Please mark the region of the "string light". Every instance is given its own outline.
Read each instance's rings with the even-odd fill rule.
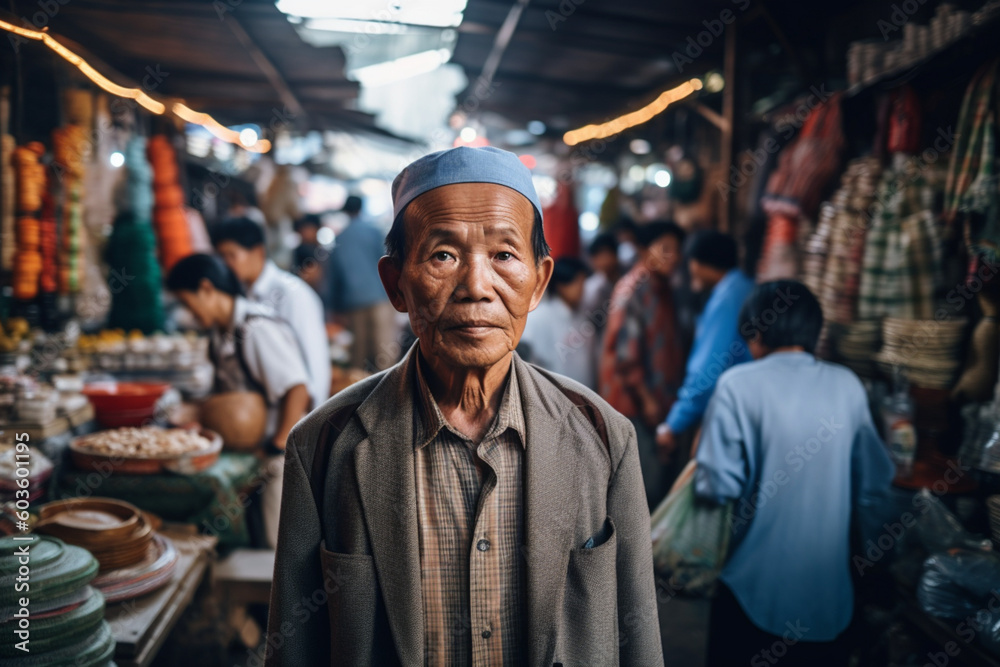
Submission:
[[[166,106],[148,95],[142,89],[120,86],[100,73],[80,56],[57,41],[49,33],[25,28],[0,20],[0,28],[27,39],[41,42],[74,66],[97,86],[108,93],[135,101],[153,114],[162,115],[166,110]],[[259,153],[267,153],[271,147],[271,142],[265,139],[259,139],[250,146],[245,146],[240,140],[240,134],[222,125],[211,116],[205,113],[196,112],[180,103],[175,103],[172,108],[173,112],[184,120],[202,126],[215,136],[227,142],[242,146],[249,151]]]
[[[704,86],[699,79],[692,79],[672,89],[663,92],[652,102],[642,108],[601,124],[593,124],[565,133],[563,140],[567,145],[572,146],[589,140],[606,138],[648,121],[665,110],[668,106],[690,95]]]
[[[223,125],[206,113],[194,111],[182,103],[177,102],[172,105],[172,111],[178,116],[187,122],[202,126],[214,136],[224,141],[242,146],[244,145],[240,140],[240,133],[233,130]],[[271,144],[268,140],[260,139],[252,146],[245,146],[246,150],[253,152],[264,153],[270,150]]]

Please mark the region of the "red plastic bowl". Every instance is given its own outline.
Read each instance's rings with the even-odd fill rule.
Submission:
[[[102,382],[87,385],[82,393],[87,396],[94,409],[96,418],[100,425],[106,428],[114,428],[126,426],[140,426],[155,415],[155,406],[157,402],[170,385],[165,383],[142,383],[132,382],[106,383]]]

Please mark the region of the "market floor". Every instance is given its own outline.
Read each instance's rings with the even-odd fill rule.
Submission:
[[[707,635],[710,601],[704,598],[691,598],[673,597],[659,604],[659,618],[664,656],[666,665],[682,665],[686,667],[703,667],[707,642]]]

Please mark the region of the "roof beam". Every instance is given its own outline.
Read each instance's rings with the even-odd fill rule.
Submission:
[[[246,31],[238,18],[227,13],[222,16],[223,22],[227,25],[261,71],[269,81],[278,94],[282,102],[293,114],[297,125],[304,128],[306,120],[306,111],[277,68],[258,46]]]

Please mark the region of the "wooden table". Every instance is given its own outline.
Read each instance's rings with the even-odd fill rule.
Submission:
[[[105,618],[117,643],[114,659],[119,667],[147,667],[153,660],[183,612],[191,602],[213,558],[216,538],[168,530],[161,531],[174,542],[178,552],[178,559],[173,578],[169,584],[158,590],[140,597],[108,605],[105,611]]]

